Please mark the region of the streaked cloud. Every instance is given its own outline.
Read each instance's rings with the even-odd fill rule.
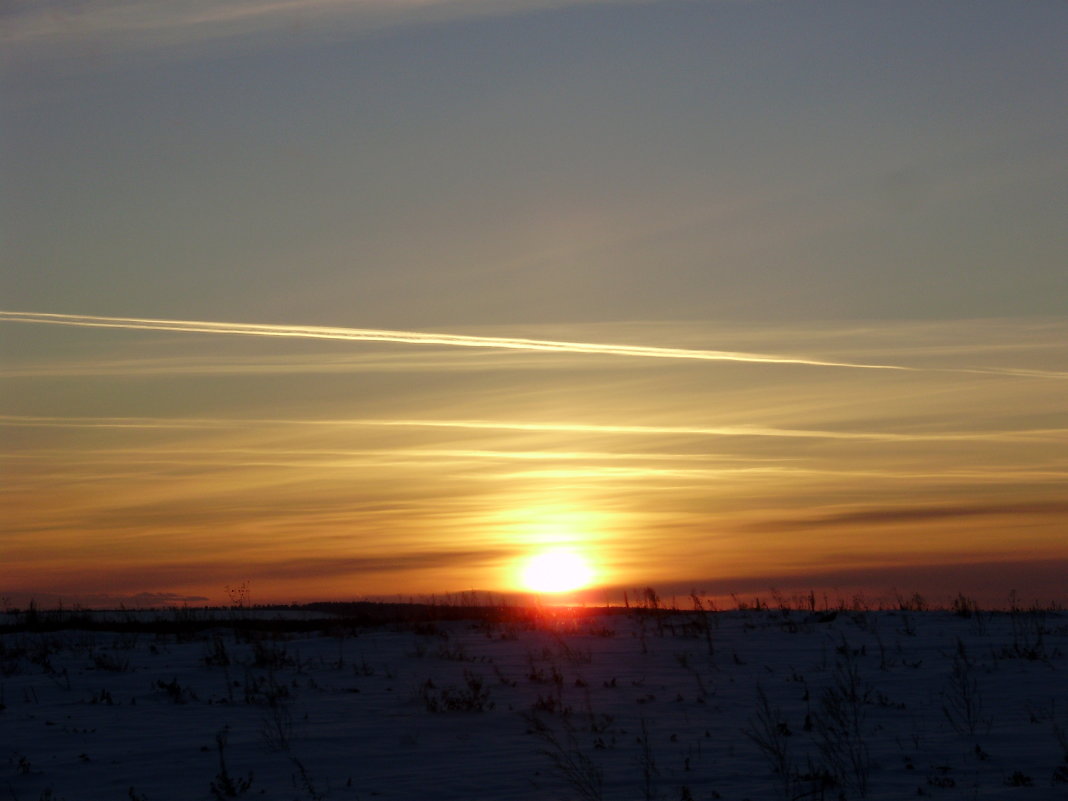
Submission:
[[[743,425],[715,427],[523,422],[519,421],[408,419],[331,419],[232,418],[125,418],[55,417],[0,415],[0,426],[14,426],[51,428],[218,429],[260,426],[280,426],[345,428],[358,427],[413,428],[636,435],[675,435],[713,437],[767,437],[881,442],[1028,441],[1043,439],[1068,440],[1068,428],[1030,429],[991,431],[926,433],[900,433],[787,429]]]
[[[694,482],[741,480],[861,479],[888,482],[924,481],[928,486],[961,483],[997,483],[1068,480],[1068,463],[1043,467],[999,464],[961,469],[926,470],[911,466],[878,469],[837,466],[828,462],[808,463],[785,455],[755,456],[742,453],[700,454],[651,450],[647,452],[480,449],[443,448],[321,449],[194,447],[175,448],[163,446],[152,448],[38,448],[31,452],[0,452],[0,459],[33,467],[32,475],[21,475],[17,481],[22,486],[84,480],[88,474],[97,479],[136,481],[173,468],[194,468],[202,470],[266,469],[302,471],[361,471],[379,469],[439,470],[448,468],[473,479],[504,481],[583,479],[667,481],[686,478]],[[863,511],[833,517],[781,522],[783,526],[814,526],[879,522],[880,513]],[[899,513],[921,519],[966,515],[960,506],[944,510],[907,510]],[[519,463],[550,463],[553,467],[516,470],[502,468]],[[996,513],[985,506],[975,513]],[[1021,506],[1016,511],[1022,512],[1031,507]]]
[[[312,354],[299,357],[224,356],[172,357],[162,356],[150,359],[118,359],[40,364],[7,365],[3,372],[3,378],[52,378],[106,376],[173,376],[326,375],[361,373],[420,373],[529,370],[536,369],[557,369],[570,364],[567,354],[530,353],[520,362],[509,356],[482,351],[459,352],[437,349],[430,353],[397,353]]]
[[[820,528],[849,526],[888,525],[966,518],[1057,516],[1068,516],[1068,502],[1037,501],[1001,504],[977,505],[951,505],[865,509],[815,517],[773,520],[751,526],[752,529],[771,530]]]
[[[186,47],[225,43],[229,47],[266,37],[286,36],[298,42],[309,36],[319,40],[330,40],[407,24],[432,23],[464,18],[524,13],[560,7],[647,2],[651,0],[180,0],[88,0],[76,4],[55,0],[13,0],[0,17],[0,44],[10,47],[42,45],[52,46],[91,45],[114,51],[164,49],[164,53]]]
[[[163,585],[186,579],[193,574],[222,588],[224,584],[241,580],[242,575],[254,573],[258,578],[304,582],[345,577],[355,580],[377,574],[387,575],[416,571],[439,571],[443,569],[478,567],[486,563],[496,563],[515,557],[519,551],[513,548],[473,549],[441,549],[370,556],[329,556],[261,562],[247,561],[238,569],[224,560],[189,561],[185,560],[164,560],[144,566],[143,580],[148,584]],[[83,594],[86,586],[122,581],[127,571],[123,566],[102,567],[90,582],[83,582],[85,571],[80,563],[65,565],[61,563],[51,570],[58,589],[66,588],[68,596],[73,592]],[[171,593],[140,593],[133,596],[164,603],[179,601],[205,601],[205,597]]]
[[[300,559],[268,565],[263,568],[264,576],[299,579],[309,575],[359,575],[369,573],[400,573],[412,570],[438,570],[444,567],[469,567],[476,570],[485,562],[495,562],[512,558],[523,553],[523,549],[513,547],[472,550],[458,549],[442,549],[384,554],[376,556],[334,557],[325,557],[321,559]]]

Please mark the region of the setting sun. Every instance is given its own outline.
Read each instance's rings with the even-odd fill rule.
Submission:
[[[583,588],[590,582],[593,572],[586,560],[576,552],[568,550],[552,550],[539,553],[527,560],[522,570],[522,585],[531,591],[548,593],[565,592]]]

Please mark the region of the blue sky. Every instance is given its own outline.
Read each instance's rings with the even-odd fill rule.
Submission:
[[[313,4],[289,3],[235,23],[177,24],[167,3],[100,4],[135,8],[167,33],[93,29],[94,2],[56,22],[46,4],[17,4],[5,24],[13,46],[4,69],[6,307],[44,311],[401,327],[582,320],[980,317],[1061,312],[1066,297],[1065,236],[1068,63],[1062,48],[1068,13],[1062,3],[746,3],[710,2],[512,4],[524,11],[487,16],[484,3]],[[411,21],[411,6],[454,10],[441,22]],[[51,18],[47,33],[18,35]]]

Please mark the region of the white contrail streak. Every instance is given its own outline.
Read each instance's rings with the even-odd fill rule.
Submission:
[[[892,365],[839,362],[766,354],[711,350],[575,342],[519,338],[460,335],[390,330],[172,320],[74,315],[31,312],[0,311],[0,321],[85,327],[292,338],[379,342],[524,351],[618,356],[644,358],[677,359],[794,365],[843,368],[910,371],[915,368]]]

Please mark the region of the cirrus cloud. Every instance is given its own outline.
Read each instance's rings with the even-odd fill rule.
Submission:
[[[642,3],[651,0],[181,0],[93,0],[76,4],[54,0],[15,0],[0,16],[0,44],[6,48],[100,48],[110,52],[164,50],[173,53],[194,46],[246,43],[289,36],[298,41],[305,36],[316,38],[340,38],[407,24],[423,24],[467,18],[526,13],[560,7]]]

